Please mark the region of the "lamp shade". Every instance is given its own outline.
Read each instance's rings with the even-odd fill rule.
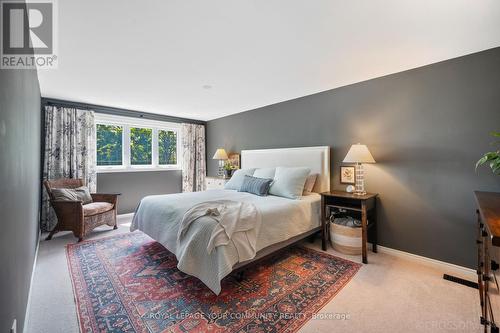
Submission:
[[[358,144],[353,144],[342,162],[347,163],[375,163],[375,161],[373,157],[368,149],[366,145]]]
[[[219,160],[227,160],[228,158],[228,156],[225,150],[226,149],[220,148],[218,149],[217,149],[212,159]]]

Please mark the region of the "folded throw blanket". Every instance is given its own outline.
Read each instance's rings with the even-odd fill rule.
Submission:
[[[182,244],[189,229],[198,219],[204,216],[208,217],[217,222],[211,233],[207,246],[207,251],[210,255],[216,247],[228,245],[231,242],[235,247],[238,253],[238,261],[240,262],[252,259],[256,254],[257,235],[262,221],[261,215],[257,209],[253,204],[246,202],[240,202],[228,200],[218,200],[203,202],[198,204],[189,209],[184,215],[179,229],[177,238],[178,248],[185,248]]]

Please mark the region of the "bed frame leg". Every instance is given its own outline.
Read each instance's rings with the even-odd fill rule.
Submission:
[[[244,278],[244,271],[241,271],[236,273],[236,277],[235,277],[237,282],[242,282]]]

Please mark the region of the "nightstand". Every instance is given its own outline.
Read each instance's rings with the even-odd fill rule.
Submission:
[[[369,235],[372,243],[372,248],[373,252],[377,253],[377,224],[376,199],[379,194],[373,193],[368,193],[364,195],[358,195],[342,191],[321,192],[321,205],[322,249],[326,251],[327,247],[329,222],[329,211],[332,209],[340,209],[348,211],[349,214],[361,220],[362,224],[362,259],[363,263],[367,263],[367,243]],[[367,221],[371,222],[368,225]]]
[[[205,187],[207,190],[216,189],[224,189],[224,185],[228,182],[230,178],[212,177],[205,177]]]

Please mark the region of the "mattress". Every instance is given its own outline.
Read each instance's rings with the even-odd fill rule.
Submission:
[[[175,253],[175,247],[177,231],[177,221],[169,220],[168,217],[174,217],[168,210],[177,211],[176,216],[181,216],[194,205],[205,201],[218,200],[225,200],[244,201],[253,203],[262,214],[262,225],[258,234],[257,251],[273,244],[281,242],[320,226],[320,194],[312,193],[295,200],[271,195],[262,197],[244,192],[240,192],[232,190],[207,190],[209,191],[149,196],[143,199],[140,206],[143,211],[139,212],[144,215],[141,221],[135,220],[131,227],[132,230],[140,229]]]
[[[230,190],[208,190],[210,191],[149,196],[142,199],[134,217],[131,227],[131,231],[139,229],[160,243],[177,256],[178,251],[177,234],[184,213],[194,205],[203,202],[215,200],[229,200],[250,202],[255,205],[261,214],[262,222],[257,238],[256,249],[257,251],[287,240],[316,228],[320,226],[320,195],[315,193],[304,196],[296,200],[274,196],[261,197],[249,193]],[[230,273],[234,265],[238,263],[238,257],[235,247],[230,245],[218,247],[216,252],[208,256],[206,249],[214,221],[207,217],[205,221],[199,221],[205,227],[205,231],[199,235],[192,249],[194,262],[180,262],[178,267],[181,271],[199,278],[216,293],[220,293],[220,281],[225,276]]]

